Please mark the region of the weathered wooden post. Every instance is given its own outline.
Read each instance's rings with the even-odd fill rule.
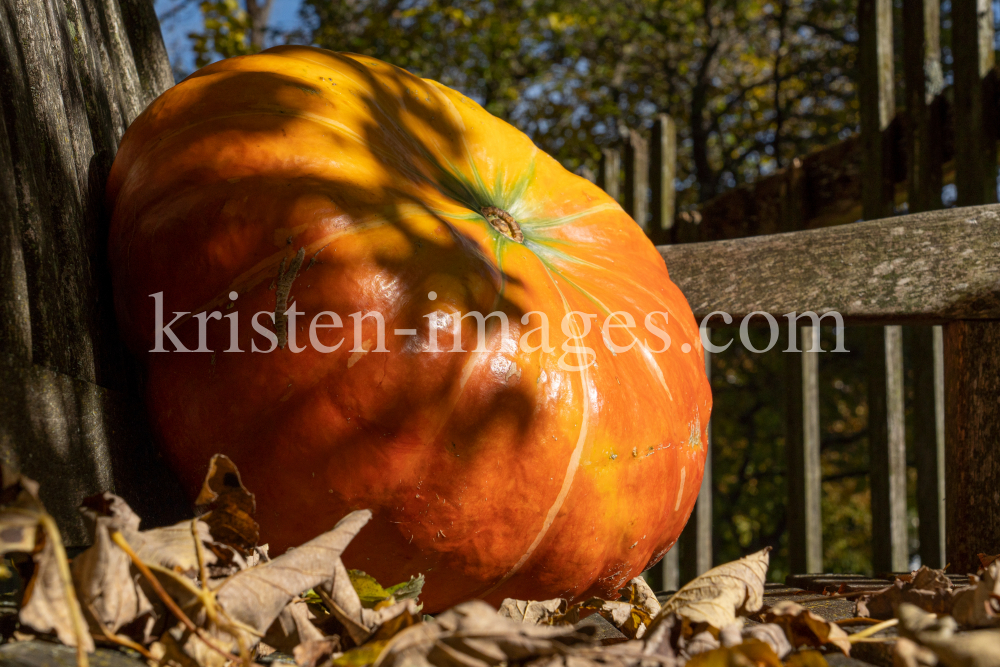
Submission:
[[[620,201],[621,152],[616,148],[603,148],[599,168],[597,185],[603,189],[606,193],[614,199]]]
[[[649,160],[649,148],[648,143],[636,129],[629,132],[629,136],[625,148],[625,177],[624,208],[646,234],[651,233],[648,218]]]
[[[985,320],[959,320],[944,326],[944,359],[946,418],[946,557],[955,572],[975,571],[978,563],[976,553],[1000,545],[1000,448],[997,443],[1000,421],[1000,322]],[[992,3],[988,0],[958,0],[952,4],[954,75],[954,122],[956,145],[956,182],[959,206],[996,202],[996,170],[995,85]]]
[[[85,495],[112,489],[125,496],[148,522],[188,508],[153,452],[141,400],[116,328],[105,249],[108,222],[104,204],[104,185],[121,136],[129,123],[150,101],[174,82],[151,1],[123,0],[113,4],[91,0],[0,0],[0,76],[4,90],[0,100],[0,259],[0,459],[41,482],[41,496],[71,545],[87,540],[76,506]]]
[[[944,99],[940,95],[944,86],[941,63],[940,32],[940,0],[903,3],[904,32],[903,36],[907,118],[907,197],[909,212],[916,213],[941,208]],[[937,568],[945,567],[944,496],[944,400],[943,347],[941,326],[916,326],[911,328],[911,357],[914,363],[913,441],[918,481],[917,505],[919,520],[920,555],[922,564]]]
[[[650,169],[651,203],[650,231],[655,244],[668,243],[674,224],[676,193],[675,188],[677,145],[676,142],[676,126],[672,118],[666,114],[659,114],[654,122],[650,146]]]
[[[906,512],[906,482],[903,398],[902,337],[899,326],[870,328],[866,344],[868,371],[868,425],[869,430],[873,565],[876,572],[903,571],[908,567]],[[890,139],[890,126],[895,110],[893,73],[892,0],[859,0],[858,17],[859,42],[858,85],[861,121],[862,167],[862,216],[867,220],[892,216],[894,203]]]
[[[796,326],[796,346],[790,345],[783,355],[785,370],[786,416],[785,446],[788,471],[788,494],[787,507],[790,567],[792,573],[801,574],[823,572],[822,532],[819,397],[819,327]],[[805,221],[805,176],[800,159],[795,158],[785,170],[779,224],[780,231],[795,231],[803,228]]]
[[[818,573],[823,571],[821,503],[820,429],[819,410],[819,377],[820,327],[802,326],[797,329],[797,345],[802,351],[797,353],[790,345],[784,356],[786,372],[786,454],[788,469],[788,518],[790,567],[792,573]]]

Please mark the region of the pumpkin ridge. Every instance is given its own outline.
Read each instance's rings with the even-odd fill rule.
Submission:
[[[589,376],[586,365],[579,372],[582,399],[581,424],[577,442],[571,455],[560,490],[545,516],[542,526],[527,550],[505,575],[482,595],[487,596],[493,593],[509,580],[522,568],[544,539],[568,496],[578,470],[588,433],[590,416],[590,400],[587,388]],[[546,266],[546,273],[561,298],[566,316],[570,311],[570,306],[563,292]],[[581,344],[583,342],[576,325],[575,320],[571,319],[574,343]],[[580,353],[576,352],[579,363]]]

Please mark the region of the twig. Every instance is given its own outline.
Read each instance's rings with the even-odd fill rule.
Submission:
[[[898,625],[899,621],[896,617],[873,625],[857,633],[848,636],[848,641],[852,642],[862,641],[883,630]]]
[[[85,626],[78,600],[76,596],[65,550],[58,529],[52,517],[44,513],[38,513],[39,519],[47,538],[51,541],[57,562],[57,566],[64,592],[68,602],[68,609],[76,639],[76,657],[77,667],[89,667],[89,662],[84,644],[84,638],[90,635]]]
[[[879,620],[865,617],[852,617],[852,618],[837,620],[834,622],[840,625],[869,624],[877,624],[881,622]]]
[[[112,540],[128,554],[133,563],[147,579],[160,599],[181,623],[200,638],[209,648],[231,661],[240,661],[239,657],[235,656],[214,644],[202,629],[195,625],[163,588],[159,581],[134,551],[125,539],[121,532],[116,530],[111,533]]]
[[[107,640],[138,652],[146,658],[152,660],[157,659],[145,647],[125,636],[114,633],[106,626],[102,622],[92,604],[88,603],[88,607],[95,623]]]

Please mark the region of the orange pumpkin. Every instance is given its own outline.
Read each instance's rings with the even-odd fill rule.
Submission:
[[[162,95],[127,129],[107,187],[113,210],[110,246],[117,314],[128,344],[146,360],[149,410],[166,456],[192,494],[196,493],[211,455],[221,451],[234,460],[257,499],[262,538],[276,553],[325,531],[352,509],[370,508],[375,515],[344,556],[347,563],[389,584],[424,572],[426,608],[434,612],[465,599],[606,596],[653,563],[675,542],[694,504],[702,476],[711,399],[696,322],[659,255],[633,220],[599,188],[564,169],[520,132],[453,90],[367,57],[303,47],[281,47],[205,67]],[[505,313],[486,319],[481,347],[473,313]],[[550,349],[542,347],[541,314],[547,316]],[[278,329],[288,344],[266,354],[268,348]],[[269,314],[295,306],[286,322]],[[177,352],[171,334],[187,349],[209,351]],[[165,328],[156,329],[158,299]]]

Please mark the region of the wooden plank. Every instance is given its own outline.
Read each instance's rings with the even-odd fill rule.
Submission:
[[[992,0],[957,0],[952,6],[952,50],[954,62],[954,108],[955,164],[958,206],[996,203],[997,156],[996,151],[997,132],[995,115],[996,75],[994,71]]]
[[[168,509],[169,502],[157,503],[155,484],[148,483],[163,470],[163,463],[148,457],[141,465],[121,454],[145,448],[150,441],[135,383],[118,337],[105,252],[107,227],[103,188],[119,141],[127,125],[157,95],[174,82],[151,0],[104,2],[97,0],[5,0],[0,15],[0,114],[0,326],[0,458],[41,482],[42,495],[71,545],[88,539],[76,508],[83,495],[103,490],[119,490],[144,513],[152,508]],[[158,521],[155,510],[143,519]]]
[[[902,332],[899,326],[869,328],[866,343],[865,356],[868,369],[868,394],[870,473],[872,528],[873,566],[876,573],[908,571],[908,550],[906,508],[906,458],[903,414],[904,400],[902,353]]]
[[[661,572],[662,590],[667,591],[677,591],[680,587],[680,572],[679,557],[680,549],[676,543],[665,555],[661,563]]]
[[[977,551],[1000,543],[1000,454],[996,445],[1000,424],[1000,365],[997,350],[1000,345],[1000,322],[960,322],[947,323],[944,330],[946,405],[945,467],[946,471],[946,557],[956,572],[975,571]],[[995,75],[992,69],[994,38],[992,4],[989,0],[966,0],[952,4],[954,74],[956,83],[955,100],[956,165],[958,200],[964,203],[983,203],[996,201],[996,121],[984,103],[995,98]]]
[[[683,585],[713,567],[712,469],[711,423],[707,426],[706,459],[703,477],[697,501],[687,524],[678,542],[679,552],[679,583]],[[711,378],[711,353],[705,350],[705,373]]]
[[[763,311],[779,317],[788,312],[840,313],[848,323],[940,323],[954,319],[1000,319],[1000,205],[947,209],[837,227],[732,240],[658,247],[672,278],[686,296],[699,322],[713,311],[726,312],[738,320],[752,312]],[[720,317],[710,320],[711,325],[723,325]],[[832,315],[823,323],[832,323]]]
[[[819,327],[803,326],[798,329],[797,344],[803,351],[797,354],[793,351],[783,355],[786,365],[786,384],[788,395],[786,403],[786,450],[788,470],[788,516],[790,569],[796,573],[818,573],[823,571],[821,504],[821,486],[818,351],[819,348]]]
[[[947,559],[955,572],[975,572],[978,568],[977,552],[995,552],[1000,540],[1000,455],[997,444],[997,435],[1000,431],[1000,353],[1000,326],[995,322],[957,321],[944,326],[944,365],[946,396],[946,521]]]
[[[620,201],[621,154],[618,148],[604,148],[602,152],[599,168],[597,185],[603,189],[606,193],[614,199]]]
[[[945,415],[943,337],[941,326],[927,327],[912,327],[913,344],[911,348],[911,357],[914,361],[913,437],[918,489],[917,501],[921,563],[938,569],[946,566],[945,551]]]
[[[675,216],[676,138],[676,126],[672,118],[666,114],[659,114],[654,122],[650,147],[650,168],[651,206],[650,231],[654,242],[660,244],[667,242],[674,224]]]
[[[648,235],[650,228],[648,218],[649,162],[649,150],[648,143],[636,129],[629,132],[629,138],[625,148],[625,176],[624,209]]]
[[[905,85],[907,98],[907,205],[913,213],[941,208],[943,124],[942,105],[938,96],[943,88],[940,41],[940,0],[925,0],[903,4]],[[944,568],[944,531],[943,352],[940,327],[917,326],[908,331],[911,342],[910,357],[913,361],[913,444],[919,489],[917,501],[921,563],[937,568]]]

